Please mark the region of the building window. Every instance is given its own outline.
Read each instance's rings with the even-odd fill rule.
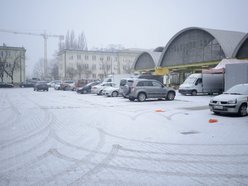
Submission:
[[[92,64],[92,70],[96,70],[96,64]]]
[[[77,55],[77,60],[81,60],[81,55]]]
[[[110,61],[110,56],[107,56],[107,61]]]
[[[85,69],[88,70],[89,69],[89,65],[87,64],[85,64]]]
[[[85,55],[85,60],[88,60],[89,58],[89,56],[87,55]]]
[[[92,56],[92,60],[95,61],[96,61],[96,56],[94,56],[96,55]]]

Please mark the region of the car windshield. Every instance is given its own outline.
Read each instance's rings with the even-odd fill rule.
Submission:
[[[248,95],[248,85],[246,84],[242,84],[234,86],[225,92],[224,94],[228,94],[241,95]]]
[[[194,77],[188,77],[184,82],[184,84],[193,84],[196,80],[196,78]]]

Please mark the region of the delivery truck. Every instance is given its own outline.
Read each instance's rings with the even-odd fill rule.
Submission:
[[[132,77],[132,75],[130,74],[111,74],[113,75],[109,75],[102,81],[105,82],[112,82],[116,84],[118,86],[119,86],[121,79],[126,78]]]
[[[224,74],[222,73],[213,74],[209,73],[197,73],[195,74],[191,74],[184,82],[184,83],[179,86],[179,93],[183,94],[184,95],[190,95],[194,96],[198,94],[199,93],[204,94],[208,94],[210,95],[215,93],[220,94],[223,92],[224,88]]]

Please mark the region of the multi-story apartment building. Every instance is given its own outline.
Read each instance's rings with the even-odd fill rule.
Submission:
[[[25,48],[21,47],[9,47],[4,44],[3,46],[0,46],[0,81],[3,82],[18,84],[21,82],[23,82],[25,79],[25,52],[26,52]]]
[[[58,53],[59,65],[59,75],[61,79],[101,79],[105,78],[108,74],[120,74],[129,73],[133,72],[133,64],[136,58],[141,52],[137,50],[123,50],[114,52],[102,51],[96,51],[74,50],[63,50]]]

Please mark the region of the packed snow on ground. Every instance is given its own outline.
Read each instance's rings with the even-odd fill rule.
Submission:
[[[178,93],[174,101],[150,100],[143,102],[132,102],[121,97],[113,98],[108,98],[91,94],[82,95],[71,91],[56,91],[51,89],[47,92],[37,92],[30,88],[15,88],[11,89],[0,89],[0,185],[126,185],[248,185],[248,117],[215,115],[209,110],[208,105],[211,96],[182,96]],[[210,119],[216,122],[211,123]]]

